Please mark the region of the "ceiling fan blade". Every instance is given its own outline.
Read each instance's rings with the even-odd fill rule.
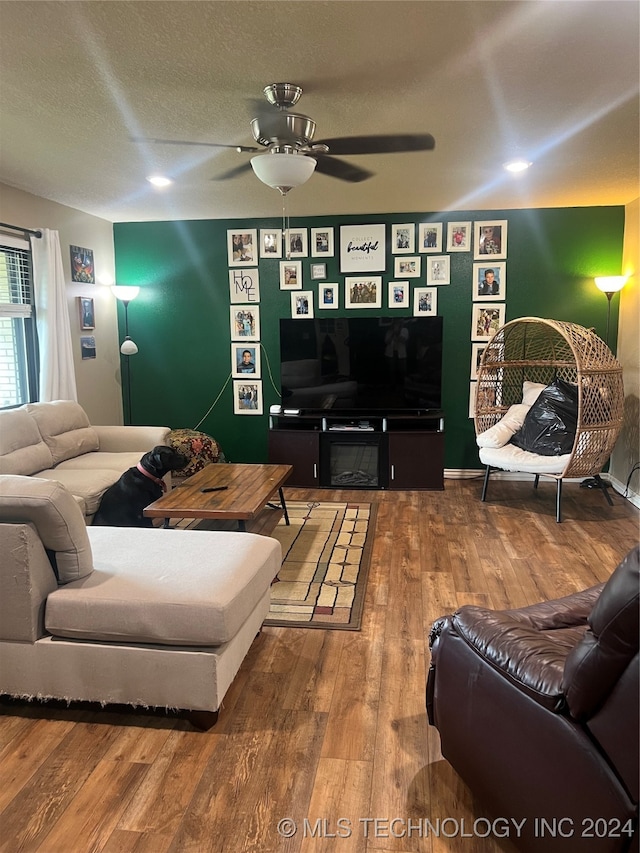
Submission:
[[[250,162],[245,162],[223,173],[212,178],[211,180],[221,181],[231,179],[238,176],[243,174],[248,171],[251,171],[251,166]]]
[[[317,162],[316,171],[329,176],[352,183],[358,183],[368,179],[374,175],[374,173],[345,161],[329,156],[319,155],[313,154]]]
[[[429,134],[407,134],[405,135],[377,135],[346,137],[319,140],[319,142],[328,146],[330,154],[343,155],[374,154],[433,150],[435,146],[435,139]]]
[[[252,152],[262,150],[253,146],[245,146],[193,141],[183,140],[164,139],[145,137],[130,137],[131,141],[136,142],[145,142],[155,144],[184,145],[191,146],[201,146],[233,149],[239,152]]]

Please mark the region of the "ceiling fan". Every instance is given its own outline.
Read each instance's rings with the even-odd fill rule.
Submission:
[[[219,176],[218,181],[231,178],[252,169],[260,180],[284,194],[309,179],[314,171],[351,183],[358,183],[373,176],[372,172],[341,159],[337,155],[353,155],[429,151],[435,147],[435,140],[430,134],[370,135],[332,138],[314,142],[316,123],[308,116],[290,110],[298,103],[303,91],[301,87],[287,83],[274,83],[265,87],[263,92],[268,103],[251,122],[252,137],[260,147],[140,137],[134,137],[132,141],[182,145],[193,145],[232,148],[239,152],[261,152],[246,162]]]

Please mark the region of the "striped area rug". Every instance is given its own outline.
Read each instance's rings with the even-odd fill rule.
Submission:
[[[271,608],[264,625],[333,629],[356,630],[360,628],[375,522],[375,505],[369,503],[317,502],[305,502],[287,501],[290,526],[282,519],[271,535],[282,543],[283,564],[271,588]]]

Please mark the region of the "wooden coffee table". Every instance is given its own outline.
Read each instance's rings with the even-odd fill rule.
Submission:
[[[144,515],[151,518],[163,518],[167,527],[170,518],[213,520],[219,521],[232,520],[237,521],[240,530],[246,530],[247,522],[254,522],[266,509],[275,493],[279,493],[280,507],[271,507],[282,511],[287,525],[289,521],[282,487],[292,471],[292,466],[283,464],[247,464],[218,463],[210,464],[145,508]]]

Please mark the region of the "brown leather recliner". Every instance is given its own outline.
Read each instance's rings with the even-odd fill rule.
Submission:
[[[432,660],[427,682],[428,721],[439,730],[443,754],[487,810],[487,817],[524,820],[519,839],[513,831],[510,837],[520,851],[575,853],[638,850],[639,661],[640,547],[630,552],[606,583],[560,599],[502,612],[467,605],[434,623],[430,637]]]

